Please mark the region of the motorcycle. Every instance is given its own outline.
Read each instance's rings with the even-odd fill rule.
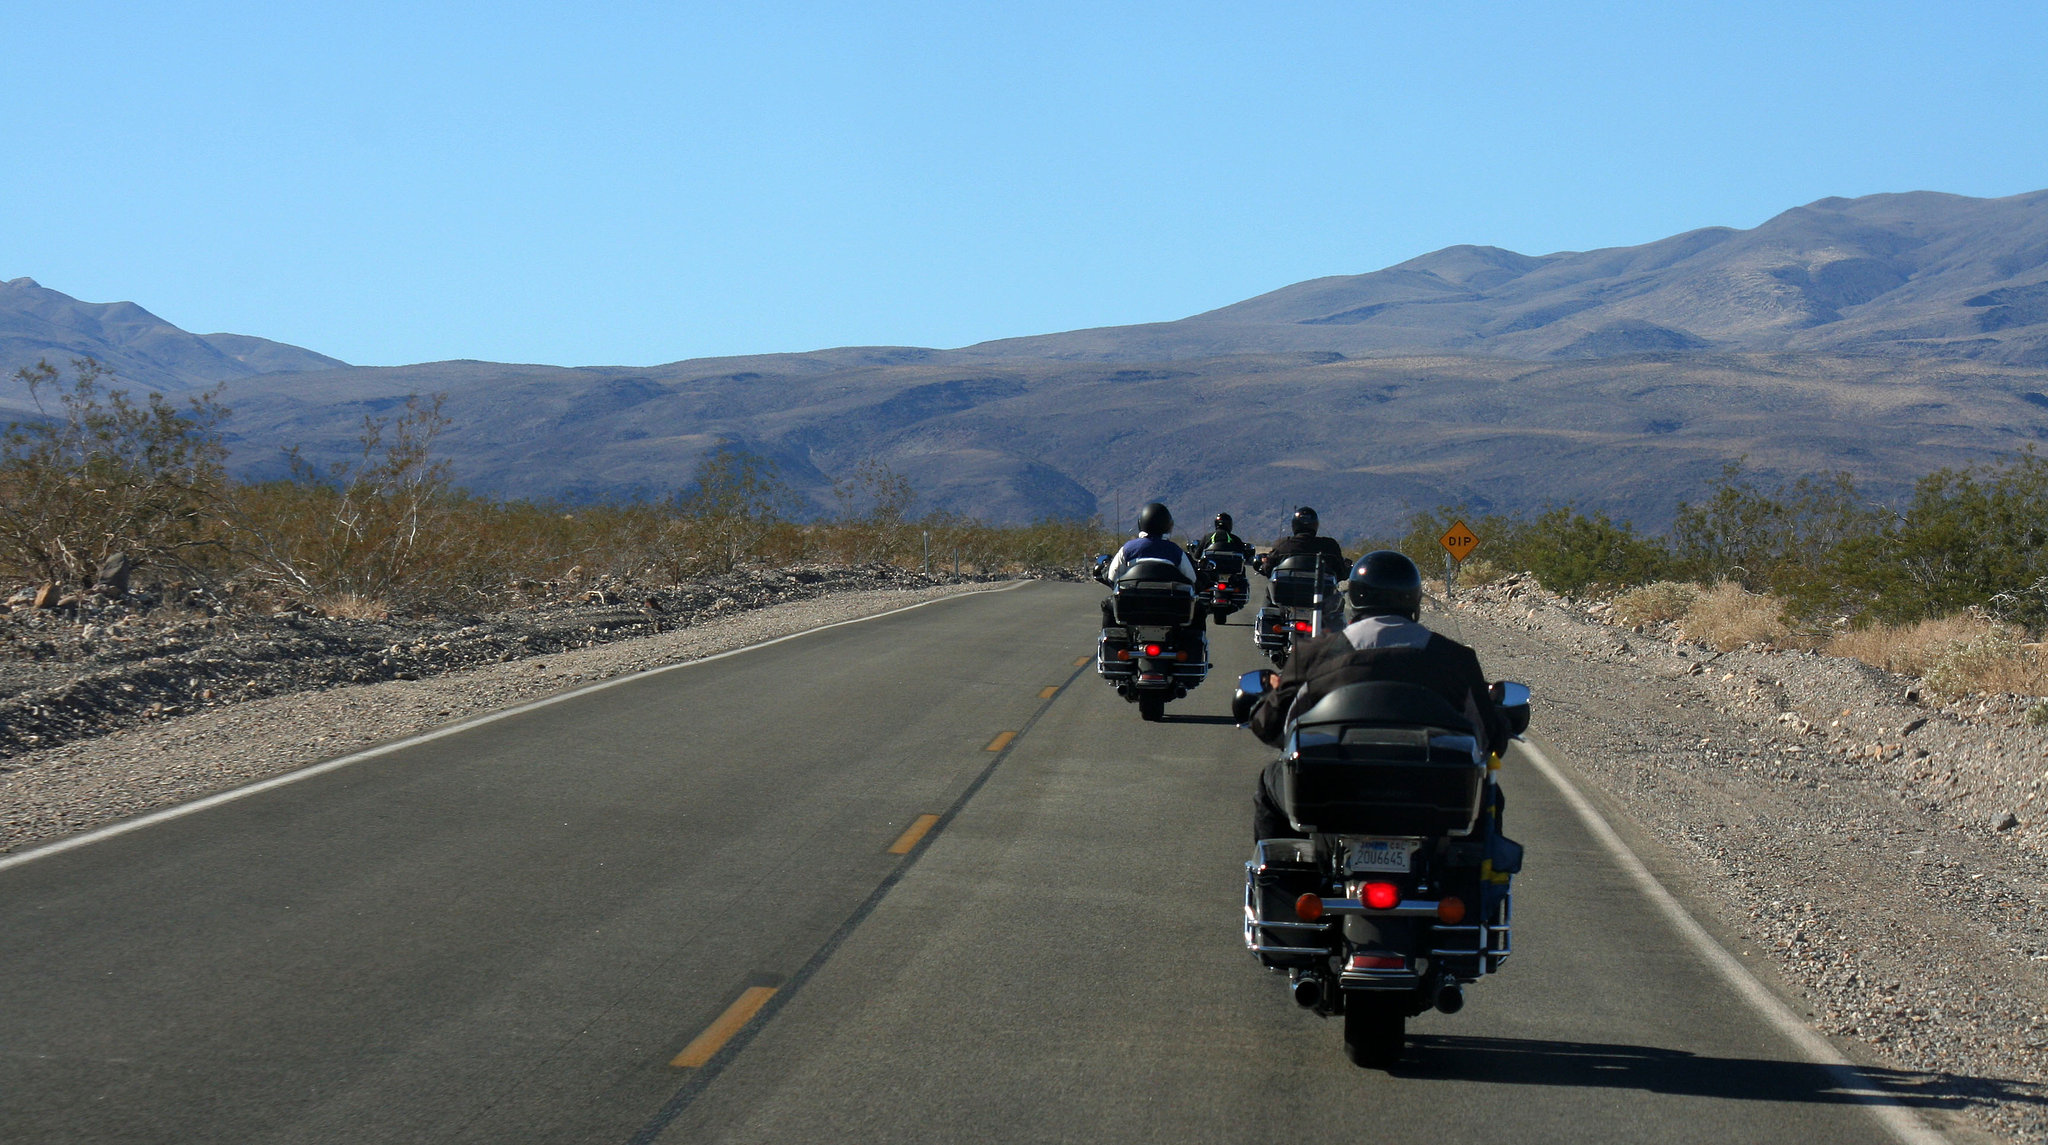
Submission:
[[[1245,608],[1249,601],[1250,586],[1246,571],[1246,561],[1241,553],[1230,551],[1210,551],[1203,554],[1201,561],[1210,581],[1209,596],[1210,615],[1219,623],[1223,623],[1227,617]]]
[[[1256,612],[1253,629],[1256,647],[1278,667],[1284,667],[1296,642],[1323,636],[1338,598],[1335,574],[1321,555],[1299,555],[1282,559],[1265,572],[1268,578],[1268,603]]]
[[[1450,1015],[1464,1006],[1464,988],[1501,969],[1512,950],[1511,876],[1521,869],[1522,847],[1501,833],[1502,796],[1496,779],[1499,757],[1483,758],[1469,722],[1436,692],[1411,684],[1373,681],[1336,688],[1293,721],[1283,748],[1280,803],[1301,837],[1258,840],[1246,868],[1243,935],[1248,950],[1269,970],[1287,975],[1294,1002],[1324,1017],[1342,1016],[1346,1056],[1359,1067],[1391,1068],[1402,1056],[1407,1019],[1433,1008]],[[1517,737],[1528,725],[1528,688],[1502,681],[1495,691]],[[1232,710],[1242,724],[1264,690],[1261,672],[1241,678]]]
[[[1113,584],[1107,577],[1108,556],[1101,556],[1095,566],[1095,579],[1110,586],[1113,623],[1103,628],[1098,640],[1096,670],[1127,701],[1136,703],[1144,721],[1160,721],[1167,703],[1183,697],[1205,680],[1209,667],[1206,634],[1194,626],[1198,605],[1197,591],[1176,570],[1159,562],[1135,561]]]

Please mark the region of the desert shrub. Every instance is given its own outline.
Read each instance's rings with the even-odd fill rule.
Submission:
[[[1457,583],[1462,586],[1476,587],[1494,583],[1510,574],[1508,570],[1485,558],[1477,557],[1469,557],[1457,565],[1456,570]]]
[[[1751,645],[1770,645],[1782,643],[1791,634],[1783,614],[1782,602],[1772,596],[1748,592],[1734,581],[1723,581],[1700,594],[1680,620],[1680,631],[1684,638],[1700,642],[1721,651],[1730,651]]]
[[[237,498],[237,520],[249,578],[266,589],[315,608],[355,599],[379,601],[389,608],[478,603],[488,599],[518,557],[505,546],[507,507],[453,489],[445,462],[432,458],[433,441],[448,424],[438,398],[410,400],[396,419],[365,418],[358,457],[321,472],[291,455],[295,480],[243,488]]]
[[[138,404],[125,390],[110,388],[111,374],[90,358],[75,360],[70,380],[46,362],[15,372],[44,417],[10,424],[0,436],[0,569],[14,576],[77,586],[90,585],[105,560],[122,552],[136,565],[185,566],[220,544],[220,495],[226,484],[222,467],[226,452],[217,428],[229,412],[215,401],[216,391],[192,399],[183,411],[155,392]]]
[[[1831,638],[1823,649],[1828,655],[1855,659],[1878,668],[1907,675],[1923,676],[1953,647],[1989,635],[1995,628],[1990,621],[1972,614],[1960,614],[1955,616],[1919,621],[1902,625],[1873,624],[1840,632]]]
[[[2012,693],[2037,696],[2048,690],[2048,674],[2036,649],[2023,644],[2009,629],[2000,628],[1969,639],[1944,646],[1922,677],[1929,690],[1940,696],[1954,698],[1977,693]]]
[[[1573,595],[1590,587],[1640,584],[1657,577],[1669,562],[1659,541],[1638,535],[1630,523],[1613,521],[1602,512],[1582,513],[1569,506],[1553,508],[1531,520],[1503,514],[1477,514],[1464,507],[1447,506],[1413,515],[1397,547],[1427,572],[1441,567],[1445,556],[1437,540],[1454,521],[1463,520],[1480,539],[1480,547],[1465,565],[1482,558],[1496,568],[1528,570],[1550,590]],[[1470,582],[1461,569],[1460,581]]]
[[[1620,623],[1628,625],[1669,623],[1683,618],[1705,591],[1697,584],[1667,580],[1657,582],[1622,593],[1614,600],[1614,617]]]

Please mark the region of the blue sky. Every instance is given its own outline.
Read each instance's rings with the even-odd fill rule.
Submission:
[[[961,345],[1004,336],[1182,317],[1314,276],[1366,272],[1457,242],[1493,244],[1529,253],[1633,244],[1705,225],[1747,226],[1821,196],[1929,189],[1990,197],[2048,188],[2048,4],[2028,3],[1482,3],[1355,0],[1348,3],[634,3],[0,3],[10,112],[0,124],[0,279],[24,275],[88,301],[134,300],[188,330],[260,334],[368,365],[457,358],[572,364],[647,364],[689,357],[863,344]]]

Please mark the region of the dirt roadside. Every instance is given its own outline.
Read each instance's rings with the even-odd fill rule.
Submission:
[[[1712,913],[1703,923],[1886,1088],[2003,1141],[2048,1142],[2048,833],[2043,828],[2048,732],[2025,721],[2026,702],[2016,696],[1940,707],[1923,701],[1917,682],[1852,662],[1802,653],[1746,651],[1722,654],[1603,623],[1604,606],[1564,601],[1523,581],[1463,592],[1449,612],[1492,676],[1525,680],[1537,696],[1531,734],[1552,746],[1657,873]]]

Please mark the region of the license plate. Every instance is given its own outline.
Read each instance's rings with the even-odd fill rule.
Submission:
[[[1417,841],[1410,839],[1356,839],[1350,841],[1346,859],[1347,870],[1354,872],[1380,872],[1403,873],[1410,871],[1412,855],[1418,847]]]

